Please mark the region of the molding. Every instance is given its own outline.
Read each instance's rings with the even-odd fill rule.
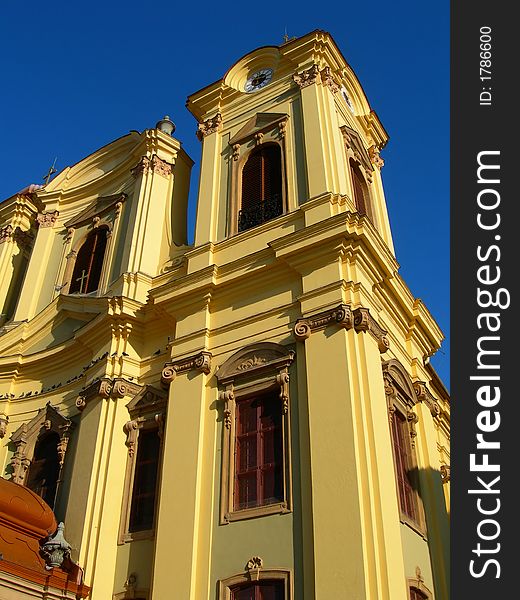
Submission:
[[[152,172],[167,178],[172,174],[172,164],[165,161],[160,158],[154,153],[151,158],[144,156],[142,157],[137,165],[131,169],[131,173],[136,178],[148,172]]]
[[[351,310],[350,305],[344,304],[340,304],[336,308],[321,312],[310,317],[298,319],[295,324],[294,329],[294,336],[299,341],[303,341],[308,338],[313,332],[324,328],[331,324],[337,323],[341,328],[348,330],[354,328],[356,332],[369,332],[377,342],[380,353],[384,353],[390,348],[390,343],[387,336],[388,332],[380,326],[370,313],[370,309],[361,307]]]
[[[299,73],[293,74],[292,78],[301,89],[313,84],[316,82],[320,74],[319,68],[317,64],[313,64],[311,67]]]
[[[112,390],[112,380],[108,378],[104,378],[93,382],[84,388],[79,394],[75,402],[75,404],[79,411],[83,411],[89,402],[94,398],[98,397],[109,398]]]
[[[201,142],[204,137],[221,130],[222,121],[223,121],[221,113],[217,113],[213,118],[210,118],[198,124],[198,128],[196,132],[197,137]]]
[[[257,556],[253,556],[246,564],[243,573],[236,574],[228,578],[218,581],[218,600],[232,600],[232,589],[236,586],[246,585],[256,581],[269,580],[282,581],[284,585],[284,594],[283,596],[285,600],[294,600],[294,596],[292,578],[292,571],[282,568],[263,568],[263,559]],[[260,562],[261,566],[257,566]]]
[[[171,362],[165,363],[161,376],[161,381],[164,387],[168,387],[173,382],[177,375],[194,369],[207,375],[211,370],[211,364],[212,354],[206,351],[202,351],[199,353],[187,358]]]
[[[326,66],[325,68],[321,70],[320,74],[322,83],[328,87],[331,91],[334,94],[338,92],[340,88],[338,84],[334,80],[330,67]]]

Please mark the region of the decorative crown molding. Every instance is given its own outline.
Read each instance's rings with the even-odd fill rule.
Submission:
[[[316,82],[320,73],[319,68],[317,64],[313,64],[311,67],[305,70],[300,73],[293,74],[293,79],[301,89],[313,84]]]
[[[158,157],[155,153],[150,159],[146,156],[143,156],[137,165],[131,169],[131,172],[135,178],[150,171],[166,178],[170,176],[172,172],[172,165]]]
[[[205,137],[220,130],[222,122],[222,117],[221,113],[217,113],[214,117],[208,119],[198,124],[198,128],[196,133],[197,137],[201,142]]]
[[[36,220],[40,228],[44,228],[53,227],[55,224],[59,215],[59,211],[56,210],[51,213],[38,213]]]
[[[164,386],[167,387],[172,383],[177,375],[178,374],[189,371],[193,369],[208,375],[211,369],[211,363],[212,353],[205,351],[199,353],[188,358],[166,363],[163,369],[161,377],[161,381]]]

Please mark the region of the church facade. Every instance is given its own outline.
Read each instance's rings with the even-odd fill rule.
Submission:
[[[449,599],[449,396],[428,360],[439,349],[443,334],[423,303],[414,297],[399,274],[381,178],[387,133],[367,99],[357,78],[328,32],[316,31],[282,45],[258,48],[234,63],[223,78],[190,96],[186,105],[197,121],[202,150],[194,242],[187,243],[187,205],[192,161],[174,135],[174,125],[167,117],[141,133],[134,131],[112,142],[40,186],[32,186],[0,203],[0,468],[12,487],[0,486],[0,586],[6,598],[88,597],[92,599],[291,600],[325,599],[408,600]],[[11,554],[1,493],[23,497],[21,485],[51,508],[59,527],[63,562],[45,565],[55,576],[55,596],[44,596],[45,584],[29,569],[7,569]],[[76,587],[62,596],[72,568]]]

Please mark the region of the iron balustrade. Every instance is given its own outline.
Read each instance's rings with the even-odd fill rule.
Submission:
[[[283,213],[283,207],[281,195],[277,194],[272,196],[272,198],[263,200],[259,203],[246,209],[241,209],[238,214],[238,231],[241,232],[275,218],[279,216]]]

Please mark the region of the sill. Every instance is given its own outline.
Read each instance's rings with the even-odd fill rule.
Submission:
[[[227,524],[233,522],[277,514],[287,514],[292,512],[288,507],[286,502],[279,502],[276,503],[250,508],[233,511],[225,514],[221,523],[222,524]]]
[[[409,517],[402,513],[400,515],[400,522],[408,527],[423,538],[426,542],[428,540],[425,529],[419,524],[414,521]]]
[[[155,537],[155,529],[147,530],[133,532],[129,532],[123,533],[118,541],[118,545],[122,545],[128,543],[136,541],[150,540]]]

